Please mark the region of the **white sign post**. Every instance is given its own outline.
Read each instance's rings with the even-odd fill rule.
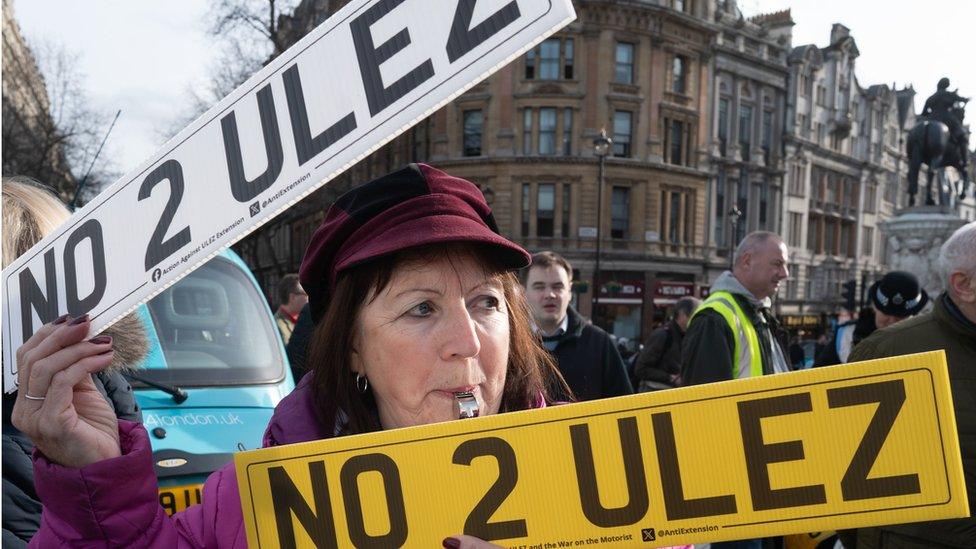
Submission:
[[[4,392],[17,390],[15,351],[42,325],[64,314],[91,314],[93,334],[99,332],[419,121],[575,18],[571,0],[354,0],[165,144],[152,159],[111,186],[2,272]]]

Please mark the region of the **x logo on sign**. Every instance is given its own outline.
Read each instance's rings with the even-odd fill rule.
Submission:
[[[642,532],[642,539],[644,542],[655,541],[656,539],[655,528],[648,528],[646,529],[642,529],[641,534]]]

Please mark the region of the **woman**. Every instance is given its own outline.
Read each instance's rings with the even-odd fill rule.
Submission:
[[[3,515],[2,546],[6,548],[25,547],[41,525],[41,503],[34,487],[31,460],[33,446],[28,438],[11,424],[11,414],[17,396],[4,394],[3,401],[2,469],[3,473]],[[44,237],[54,231],[70,217],[70,212],[56,197],[37,182],[25,177],[3,178],[2,187],[2,265],[4,269]],[[118,349],[108,359],[109,369],[88,377],[83,387],[92,391],[91,395],[111,407],[117,417],[130,421],[141,422],[141,415],[129,384],[118,371],[126,366],[141,362],[147,351],[146,333],[139,320],[133,317],[126,317],[100,337],[113,341],[109,346]]]
[[[472,392],[481,415],[546,406],[551,388],[566,388],[549,356],[534,340],[515,271],[531,262],[524,249],[498,235],[492,214],[477,186],[425,165],[412,165],[359,187],[340,197],[312,238],[301,268],[301,283],[310,296],[310,310],[316,323],[308,360],[313,370],[278,407],[265,433],[265,446],[271,446],[457,419],[455,393]],[[203,503],[169,519],[157,502],[148,434],[141,426],[117,420],[109,408],[77,393],[76,385],[89,373],[104,367],[103,347],[84,341],[88,320],[43,326],[18,352],[21,389],[14,412],[15,424],[35,439],[39,452],[35,460],[37,490],[47,506],[37,544],[44,547],[77,544],[103,544],[144,547],[246,547],[246,539],[236,477],[232,464],[212,474],[204,486]],[[477,547],[483,542],[463,536],[445,538],[445,547]]]

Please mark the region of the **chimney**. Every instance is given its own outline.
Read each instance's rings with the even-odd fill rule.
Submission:
[[[850,36],[850,29],[844,25],[840,23],[833,23],[831,31],[830,43],[831,45],[835,44],[841,40]]]

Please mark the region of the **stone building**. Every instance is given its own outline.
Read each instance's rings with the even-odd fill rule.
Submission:
[[[431,163],[480,184],[491,200],[502,232],[532,251],[551,249],[567,257],[576,268],[577,309],[591,317],[597,234],[602,241],[596,322],[621,338],[643,338],[677,298],[692,293],[703,272],[710,72],[710,51],[715,32],[710,23],[712,2],[670,0],[634,2],[576,1],[577,20],[431,117]],[[599,198],[599,160],[594,151],[594,140],[603,128],[613,141]]]
[[[707,291],[708,284],[730,265],[732,251],[746,233],[756,230],[781,232],[784,179],[783,144],[789,73],[787,58],[791,50],[792,17],[789,10],[744,18],[734,1],[718,2],[713,21],[719,29],[715,40],[710,101],[710,130],[711,144],[708,152],[710,168],[706,223],[708,269],[702,281],[701,292]]]
[[[2,77],[2,171],[4,176],[25,175],[32,177],[51,187],[67,202],[71,200],[76,183],[65,158],[62,143],[63,139],[50,115],[50,102],[42,75],[34,56],[22,35],[14,16],[13,0],[2,0],[3,69]]]
[[[413,161],[426,161],[479,184],[494,209],[502,233],[533,251],[551,249],[565,255],[576,267],[579,310],[590,317],[598,232],[601,238],[601,293],[597,322],[622,337],[643,338],[677,298],[692,293],[703,272],[711,45],[716,34],[710,22],[715,3],[703,0],[585,1],[576,1],[577,20],[460,97],[326,187],[256,233],[240,246],[267,290],[279,276],[296,269],[308,237],[337,191]],[[603,128],[614,141],[611,153],[606,159],[602,199],[598,199],[598,160],[592,144]],[[346,3],[305,0],[292,17],[321,19],[323,5],[330,14]],[[313,26],[303,21],[289,21],[283,28],[297,29],[295,40]]]
[[[795,47],[789,57],[790,87],[787,96],[787,112],[785,150],[786,192],[783,204],[783,231],[791,251],[791,277],[780,297],[781,313],[834,313],[841,303],[841,284],[854,279],[861,289],[885,270],[885,242],[878,225],[904,204],[908,168],[903,137],[915,122],[912,88],[900,89],[884,84],[861,87],[854,72],[860,52],[848,28],[840,24],[832,25],[829,45],[823,48],[811,44]]]

